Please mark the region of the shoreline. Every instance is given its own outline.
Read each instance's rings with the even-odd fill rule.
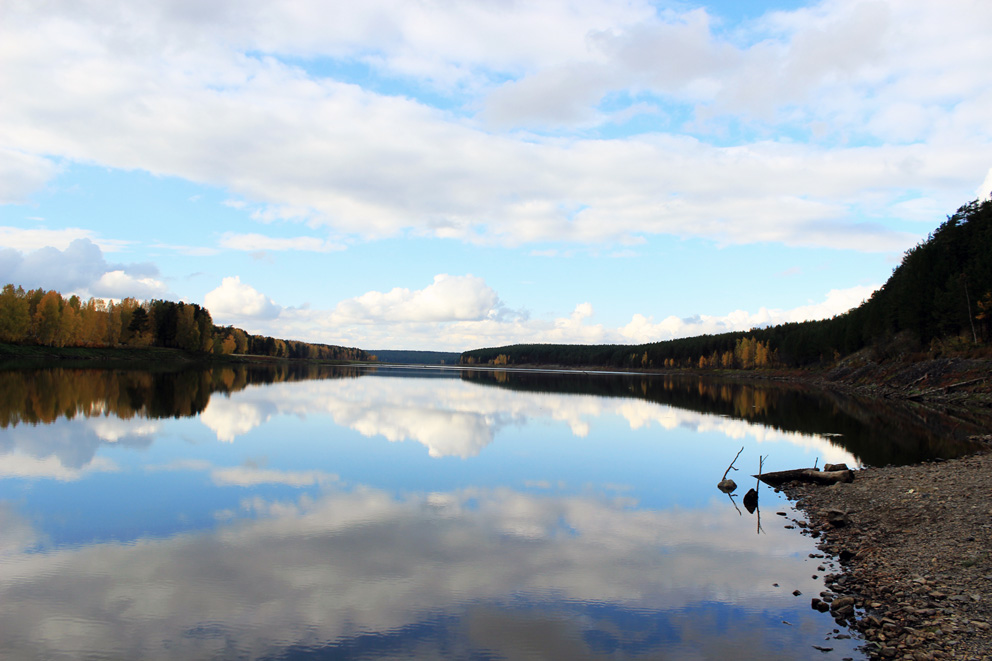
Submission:
[[[906,400],[941,406],[962,406],[967,408],[992,409],[992,360],[983,358],[950,357],[872,361],[860,356],[850,356],[831,366],[802,368],[724,369],[618,369],[601,366],[557,365],[443,365],[447,368],[507,371],[550,371],[639,374],[676,377],[687,376],[738,381],[792,383],[869,398]],[[149,361],[171,365],[296,362],[326,364],[361,364],[377,366],[420,365],[416,363],[403,363],[306,359],[238,354],[191,353],[179,349],[158,347],[54,347],[0,343],[0,367],[35,366],[64,366],[68,363],[83,363],[89,366],[113,363],[139,363]]]
[[[299,364],[330,365],[352,365],[357,364],[380,365],[371,362],[324,359],[276,357],[251,354],[219,354],[189,352],[182,349],[163,347],[47,347],[32,345],[16,345],[0,343],[0,369],[23,369],[58,367],[112,369],[130,368],[137,369],[178,369],[197,366],[262,365]]]
[[[839,562],[841,572],[825,576],[826,590],[811,601],[811,608],[830,612],[837,621],[864,636],[864,650],[871,659],[910,659],[918,661],[937,659],[992,659],[992,434],[977,439],[987,446],[982,452],[952,460],[902,466],[870,467],[855,471],[855,481],[827,486],[792,483],[780,489],[808,519],[796,522],[804,534],[817,539],[819,549]]]

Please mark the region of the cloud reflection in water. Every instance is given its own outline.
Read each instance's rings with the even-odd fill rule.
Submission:
[[[651,613],[672,628],[654,651],[705,639],[711,613],[726,609],[740,626],[788,614],[798,626],[828,626],[790,593],[795,586],[810,590],[809,566],[799,559],[811,548],[806,539],[771,526],[763,537],[723,501],[701,511],[630,509],[626,500],[586,495],[529,494],[508,489],[476,489],[397,497],[377,489],[357,488],[350,491],[327,490],[318,499],[302,498],[294,503],[252,499],[244,503],[258,518],[237,521],[212,532],[36,553],[7,553],[0,562],[0,649],[15,656],[44,658],[68,651],[135,658],[195,658],[221,653],[219,646],[235,641],[237,652],[251,656],[275,654],[290,646],[345,645],[368,633],[394,636],[401,649],[424,643],[402,633],[419,624],[446,619],[469,633],[468,644],[487,649],[494,628],[534,626],[548,633],[529,642],[544,654],[573,648],[583,659],[594,653],[589,642],[608,635],[628,644],[640,634],[623,628],[620,614]],[[775,649],[795,633],[783,626],[781,636],[764,634],[751,652],[782,658]],[[704,604],[709,614],[688,618],[685,613]]]
[[[524,392],[484,387],[453,379],[392,378],[351,381],[311,381],[279,384],[265,388],[251,388],[227,397],[213,397],[200,419],[222,440],[231,441],[261,425],[277,414],[302,416],[320,414],[330,415],[335,422],[369,437],[380,436],[394,442],[413,440],[425,445],[431,457],[454,456],[464,458],[476,456],[508,425],[522,426],[543,420],[565,423],[575,437],[586,438],[598,420],[610,416],[622,417],[633,430],[655,426],[667,430],[686,428],[700,433],[714,432],[736,440],[752,439],[758,443],[783,442],[806,449],[826,462],[858,464],[853,455],[821,436],[784,431],[746,420],[708,414],[637,399],[603,397],[592,395]]]

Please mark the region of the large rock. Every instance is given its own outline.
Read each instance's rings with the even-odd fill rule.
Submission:
[[[718,483],[718,489],[725,493],[731,493],[736,490],[737,486],[736,482],[729,478],[725,478]]]

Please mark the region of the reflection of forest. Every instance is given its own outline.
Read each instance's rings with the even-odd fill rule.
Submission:
[[[461,378],[472,383],[521,391],[635,398],[686,410],[743,420],[784,431],[823,436],[869,465],[902,464],[940,457],[955,457],[974,449],[966,437],[987,432],[990,419],[958,413],[953,415],[915,404],[850,397],[794,384],[721,380],[702,377],[607,373],[462,370]],[[250,385],[333,378],[351,378],[373,374],[392,377],[456,376],[451,370],[412,370],[334,366],[303,363],[220,365],[210,370],[157,371],[61,368],[0,371],[0,429],[20,423],[51,423],[61,417],[113,415],[123,419],[196,416],[206,408],[212,393],[235,393]]]
[[[858,398],[796,384],[727,380],[685,375],[610,374],[593,372],[485,371],[463,371],[463,378],[480,384],[525,391],[585,394],[612,397],[632,397],[687,410],[745,420],[783,431],[826,436],[830,442],[850,452],[866,465],[906,464],[930,459],[955,457],[976,450],[967,436],[987,433],[991,420],[976,414],[938,411],[918,404],[877,399]]]
[[[271,365],[242,365],[218,367],[210,370],[192,369],[168,372],[156,371],[60,368],[0,371],[0,429],[20,423],[51,423],[61,417],[113,415],[123,419],[138,417],[157,418],[193,416],[203,412],[213,392],[232,393],[251,385],[318,379],[358,377],[362,372],[357,368],[282,363]]]

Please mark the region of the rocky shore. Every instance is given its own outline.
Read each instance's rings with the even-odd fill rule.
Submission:
[[[922,661],[933,659],[992,659],[992,436],[980,437],[989,450],[964,458],[908,466],[871,468],[856,471],[854,482],[826,486],[792,483],[781,488],[809,520],[795,522],[809,535],[816,538],[823,553],[839,560],[842,572],[826,576],[827,590],[811,600],[811,607],[833,614],[836,620],[862,633],[866,652],[872,658]]]

